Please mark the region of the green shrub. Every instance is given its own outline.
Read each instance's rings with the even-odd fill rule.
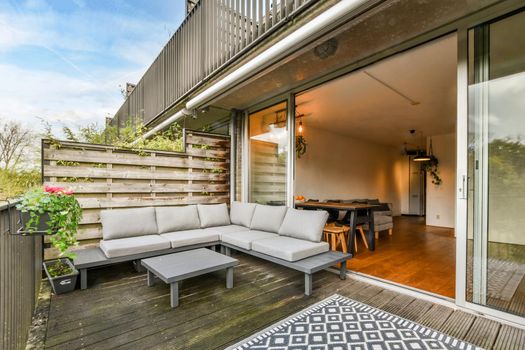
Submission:
[[[5,200],[10,198],[14,198],[21,195],[29,189],[40,185],[41,181],[41,176],[40,171],[36,170],[25,170],[23,171],[7,170],[0,169],[0,200]]]

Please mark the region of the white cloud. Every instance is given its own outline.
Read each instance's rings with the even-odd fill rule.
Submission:
[[[137,16],[129,16],[117,13],[95,11],[84,9],[64,16],[55,12],[41,1],[32,0],[23,7],[0,9],[0,26],[3,30],[0,40],[0,52],[11,51],[18,48],[28,46],[49,48],[59,50],[90,52],[95,53],[104,51],[109,49],[121,59],[130,61],[135,63],[138,61],[126,50],[121,50],[121,46],[126,48],[135,45],[137,49],[135,55],[148,56],[150,63],[169,39],[165,28],[173,23],[170,23]],[[137,63],[143,63],[143,58]]]
[[[115,86],[115,77],[108,76],[107,83],[103,84],[99,82],[67,76],[59,73],[41,71],[37,72],[27,69],[20,68],[10,65],[0,64],[0,74],[2,81],[0,88],[0,119],[11,119],[19,121],[25,125],[35,129],[42,129],[38,118],[42,118],[57,126],[63,123],[70,126],[83,125],[93,122],[103,125],[105,117],[114,113],[122,102],[122,98]]]

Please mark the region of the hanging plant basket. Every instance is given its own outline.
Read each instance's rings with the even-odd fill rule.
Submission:
[[[20,218],[21,228],[11,234],[16,234],[24,236],[44,235],[48,234],[50,228],[48,224],[50,220],[48,213],[38,214],[39,220],[37,224],[33,225],[34,229],[29,228],[30,219],[32,214],[29,212],[20,211]]]
[[[422,168],[426,173],[430,175],[432,183],[433,184],[439,187],[442,183],[442,179],[439,175],[439,160],[434,155],[430,155],[430,160],[424,163],[423,162]]]

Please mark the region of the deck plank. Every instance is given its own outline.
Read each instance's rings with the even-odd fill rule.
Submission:
[[[504,324],[501,328],[493,348],[496,350],[519,350],[525,348],[525,330],[512,327]]]
[[[499,330],[501,326],[498,322],[483,318],[480,317],[476,318],[469,331],[463,339],[475,345],[479,346],[483,348],[488,349],[492,348],[498,335]]]
[[[161,282],[147,288],[145,274],[135,272],[128,263],[95,270],[89,275],[90,288],[59,296],[52,296],[45,345],[45,349],[150,349],[222,349],[243,339],[333,294],[339,294],[422,324],[463,340],[488,349],[521,349],[525,343],[525,331],[501,324],[475,315],[366,283],[350,277],[342,282],[337,275],[325,270],[314,275],[313,296],[304,297],[303,274],[256,258],[237,253],[240,263],[235,272],[235,287],[230,290],[225,288],[224,275],[220,272],[210,274],[205,278],[186,279],[182,284],[179,308],[172,309],[169,304],[169,287]]]
[[[464,338],[470,329],[476,317],[473,314],[465,312],[459,310],[455,310],[450,316],[440,329],[445,333],[451,336],[456,337],[461,339]]]

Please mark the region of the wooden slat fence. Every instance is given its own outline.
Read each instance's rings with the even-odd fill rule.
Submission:
[[[102,236],[100,221],[100,213],[101,209],[192,204],[201,203],[230,203],[230,136],[184,130],[184,152],[170,152],[150,150],[135,151],[104,145],[93,145],[59,140],[60,146],[55,145],[56,141],[44,140],[42,150],[44,184],[71,188],[83,209],[83,216],[77,237],[81,248],[98,244]],[[45,248],[45,259],[56,257],[56,251],[51,248]]]
[[[0,349],[10,350],[15,349],[25,349],[28,333],[31,323],[33,313],[40,288],[40,282],[42,278],[42,236],[23,236],[10,234],[20,229],[19,214],[15,207],[15,203],[0,202]]]

